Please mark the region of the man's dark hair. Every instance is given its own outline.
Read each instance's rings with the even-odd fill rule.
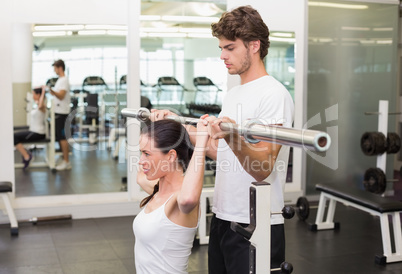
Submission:
[[[262,19],[258,11],[249,6],[241,6],[231,11],[225,12],[222,15],[218,23],[212,23],[211,25],[213,37],[224,38],[233,41],[240,38],[248,49],[248,42],[260,40],[260,57],[262,61],[268,53],[268,49],[270,45],[269,36],[269,29]]]
[[[63,71],[65,71],[65,64],[63,60],[59,59],[60,60],[57,60],[51,65],[57,67],[62,67]]]

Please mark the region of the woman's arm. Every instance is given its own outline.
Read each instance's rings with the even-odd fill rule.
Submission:
[[[45,86],[42,86],[42,90],[38,103],[38,109],[43,112],[47,111],[46,110],[46,106],[45,93],[46,93],[45,90]]]
[[[153,180],[151,181],[146,178],[146,175],[145,175],[141,166],[139,166],[139,169],[137,175],[137,183],[144,191],[150,195],[153,194],[155,184],[156,185],[158,181],[159,180]]]
[[[216,160],[217,158],[217,152],[218,144],[218,140],[216,139],[209,138],[209,139],[206,146],[206,156],[207,156],[213,160]],[[191,144],[192,143],[195,147],[197,136],[197,128],[191,125],[185,125],[185,127],[190,137]]]
[[[197,125],[197,130],[196,143],[193,154],[186,172],[183,182],[181,190],[178,195],[177,199],[179,210],[184,213],[187,214],[193,211],[199,204],[199,202],[203,184],[204,176],[205,165],[206,147],[208,143],[209,137],[206,127],[207,121],[203,119],[209,115],[205,115],[201,117],[201,121]]]

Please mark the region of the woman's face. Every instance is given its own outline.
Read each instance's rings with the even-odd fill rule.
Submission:
[[[40,94],[38,94],[35,92],[33,92],[33,97],[34,101],[39,101],[40,97]]]
[[[161,150],[156,147],[154,140],[147,135],[143,133],[140,137],[140,150],[141,154],[139,164],[141,165],[144,172],[148,180],[155,180],[165,176],[171,169],[172,164],[169,160],[169,154],[164,154]]]

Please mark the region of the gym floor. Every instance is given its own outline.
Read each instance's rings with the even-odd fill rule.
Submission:
[[[133,248],[134,238],[132,231],[132,223],[134,216],[123,217],[45,222],[34,225],[30,223],[20,223],[20,233],[18,237],[10,237],[9,225],[0,225],[0,273],[4,274],[13,273],[72,273],[76,274],[85,273],[135,273],[134,254]],[[397,263],[380,266],[374,263],[375,254],[382,254],[382,244],[379,219],[364,212],[338,204],[334,219],[340,222],[341,228],[337,231],[327,231],[313,232],[309,231],[307,223],[299,221],[296,217],[285,222],[286,240],[286,261],[293,263],[295,274],[328,274],[351,273],[355,274],[386,273],[394,274],[402,272],[402,263]],[[207,245],[195,245],[190,258],[188,272],[194,274],[207,274]],[[313,222],[316,214],[316,209],[312,209],[308,222]]]

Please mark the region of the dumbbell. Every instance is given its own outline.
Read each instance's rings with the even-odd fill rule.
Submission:
[[[295,214],[296,213],[299,219],[299,220],[304,221],[308,218],[309,214],[310,206],[308,201],[306,197],[299,197],[298,199],[295,207],[289,206],[285,206],[282,210],[282,212],[270,213],[273,215],[281,214],[285,219],[291,219]]]
[[[281,212],[271,212],[271,215],[279,215],[279,214],[283,216],[285,219],[289,219],[293,218],[294,214],[295,216],[295,211],[293,207],[291,206],[284,206]]]
[[[271,273],[273,271],[280,271],[280,273],[289,274],[293,272],[293,268],[292,264],[287,262],[283,262],[282,264],[281,262],[280,268],[277,268],[271,269]]]

